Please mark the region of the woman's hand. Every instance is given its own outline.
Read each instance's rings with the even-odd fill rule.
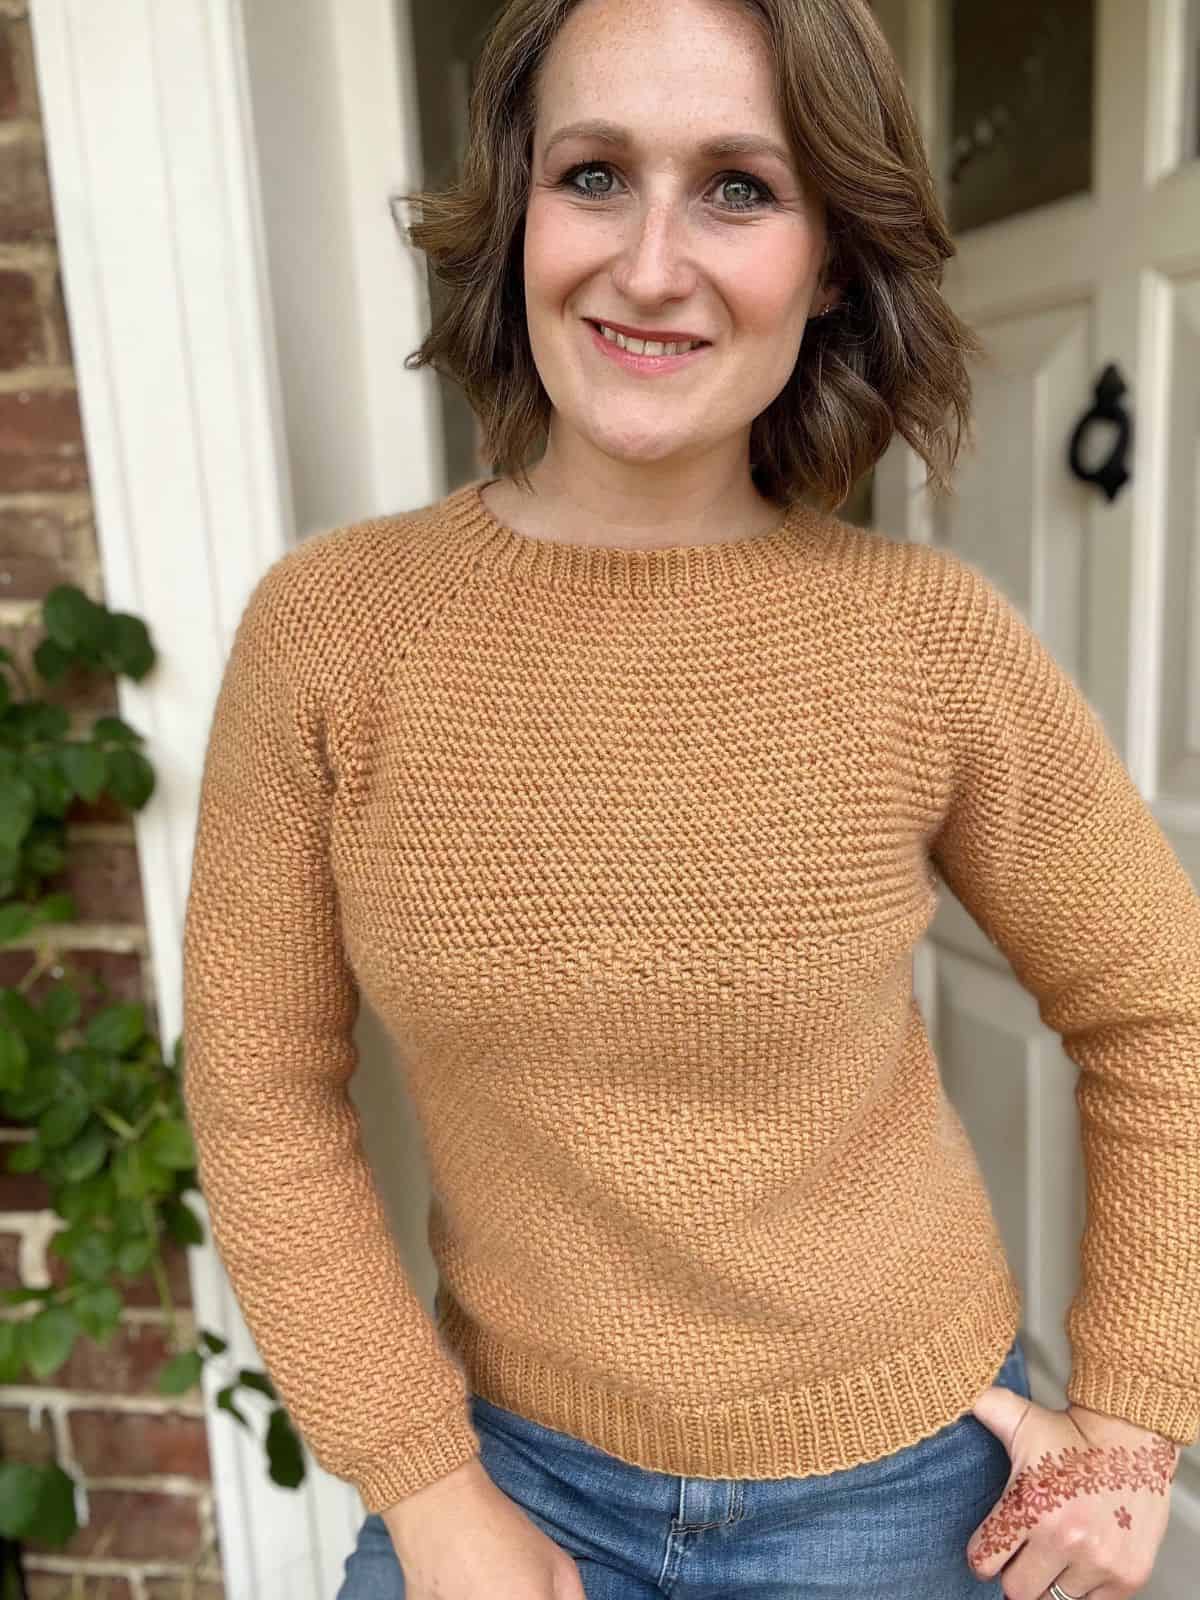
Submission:
[[[495,1484],[477,1455],[462,1466],[381,1513],[390,1533],[404,1579],[406,1600],[519,1600],[586,1600],[576,1562],[535,1524],[523,1509]]]
[[[1052,1411],[1004,1387],[993,1384],[981,1394],[971,1410],[1004,1443],[1013,1463],[1006,1490],[967,1544],[967,1558],[976,1577],[989,1581],[1002,1572],[1005,1600],[1040,1600],[1054,1581],[1075,1600],[1126,1600],[1148,1582],[1169,1518],[1169,1488],[1180,1456],[1179,1444],[1126,1421],[1075,1405]]]

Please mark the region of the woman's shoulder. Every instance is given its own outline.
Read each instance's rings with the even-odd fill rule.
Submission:
[[[395,659],[428,612],[432,596],[448,586],[437,584],[438,562],[429,556],[438,546],[441,501],[417,508],[353,520],[309,534],[263,569],[251,589],[239,619],[232,652],[234,671],[252,662],[263,690],[268,679],[293,698],[327,707],[356,706]]]
[[[823,555],[823,578],[839,577],[853,603],[878,602],[890,615],[912,614],[914,619],[956,609],[965,596],[983,597],[998,592],[983,570],[945,545],[905,536],[886,527],[852,522],[830,512],[822,512],[819,545]]]
[[[371,516],[312,531],[272,562],[263,575],[282,591],[302,590],[336,584],[352,591],[364,584],[378,584],[379,580],[402,572],[409,557],[437,519],[436,505],[411,510]]]
[[[258,603],[282,610],[318,629],[325,623],[352,633],[388,612],[403,612],[420,603],[423,587],[434,580],[438,552],[448,553],[446,506],[451,496],[414,508],[360,518],[311,532],[266,567],[255,584]]]

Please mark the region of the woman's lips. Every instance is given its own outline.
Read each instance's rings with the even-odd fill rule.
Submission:
[[[606,339],[595,324],[588,322],[586,326],[592,341],[607,358],[629,371],[645,375],[665,374],[679,369],[705,355],[712,346],[708,344],[701,345],[681,354],[652,356],[635,354]]]

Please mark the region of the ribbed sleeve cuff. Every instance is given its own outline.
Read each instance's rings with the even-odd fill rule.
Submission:
[[[402,1443],[387,1458],[366,1464],[348,1477],[358,1491],[368,1513],[378,1513],[448,1474],[480,1453],[480,1441],[464,1405],[458,1401],[436,1424]]]
[[[1123,1419],[1185,1445],[1193,1444],[1200,1433],[1200,1396],[1158,1379],[1113,1368],[1089,1356],[1075,1352],[1066,1391],[1068,1402]]]

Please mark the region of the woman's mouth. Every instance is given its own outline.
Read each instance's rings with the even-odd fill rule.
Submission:
[[[646,352],[640,341],[630,341],[639,348],[623,348],[618,338],[624,341],[625,336],[617,336],[614,330],[602,331],[604,325],[588,321],[587,325],[593,345],[610,360],[629,371],[645,375],[664,374],[678,370],[693,362],[711,348],[711,344],[703,343],[681,351],[676,344],[674,354],[665,353],[660,344],[650,343],[650,353]]]

